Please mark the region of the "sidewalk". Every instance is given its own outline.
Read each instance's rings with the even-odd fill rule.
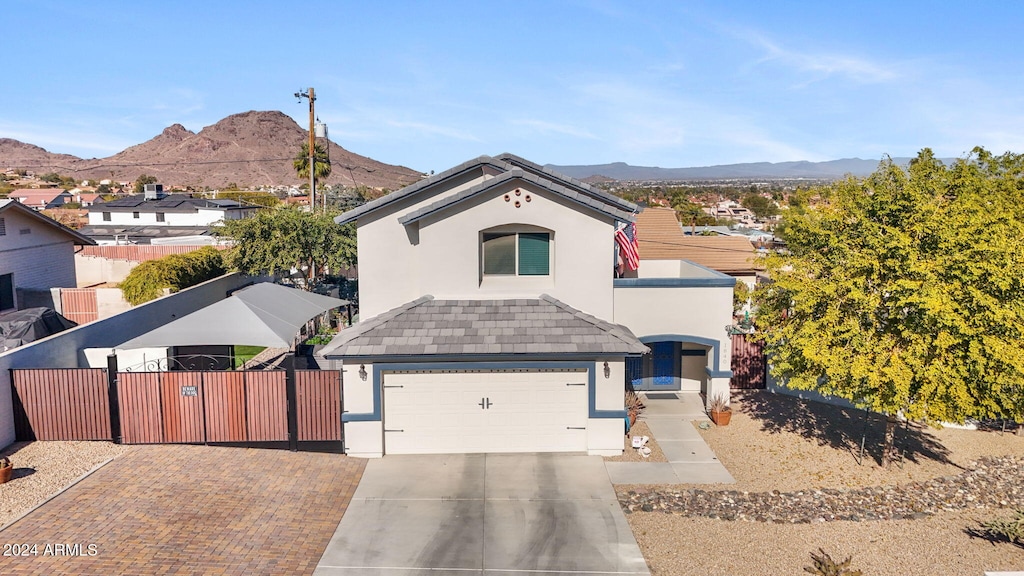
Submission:
[[[681,484],[734,483],[734,479],[703,439],[692,421],[711,423],[706,414],[699,393],[643,393],[646,408],[640,419],[647,423],[654,438],[668,459],[668,463],[638,462],[606,462],[605,466],[613,484]]]

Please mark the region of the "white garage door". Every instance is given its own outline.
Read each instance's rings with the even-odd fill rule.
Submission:
[[[587,400],[587,371],[544,371],[450,372],[387,372],[383,375],[385,446],[385,454],[502,452],[573,452],[586,450]]]

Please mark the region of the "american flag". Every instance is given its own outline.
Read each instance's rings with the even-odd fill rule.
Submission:
[[[617,229],[615,233],[615,238],[626,266],[630,270],[637,270],[639,263],[639,256],[637,240],[637,235],[635,223],[630,223],[629,225],[632,238],[626,233],[626,226]]]

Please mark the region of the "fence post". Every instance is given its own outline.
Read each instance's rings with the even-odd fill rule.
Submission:
[[[296,359],[293,352],[289,352],[284,360],[286,371],[285,376],[287,408],[287,419],[289,443],[289,449],[294,452],[298,450],[298,430],[297,407],[297,394],[295,365]]]
[[[118,389],[118,362],[116,354],[111,353],[107,357],[107,371],[108,397],[111,439],[116,444],[122,444],[121,426],[119,412]]]

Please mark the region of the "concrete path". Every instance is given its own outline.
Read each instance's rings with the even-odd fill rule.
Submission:
[[[600,458],[581,455],[551,454],[473,454],[467,455],[391,456],[368,462],[360,484],[314,574],[318,576],[364,575],[375,576],[437,576],[441,574],[504,576],[544,576],[596,574],[650,574],[619,505]]]
[[[646,422],[653,436],[667,458],[668,463],[638,462],[605,462],[606,468],[613,484],[668,484],[735,483],[734,479],[703,439],[692,423],[692,421],[711,423],[704,411],[700,395],[695,393],[658,393],[645,395],[645,409],[641,419]]]

